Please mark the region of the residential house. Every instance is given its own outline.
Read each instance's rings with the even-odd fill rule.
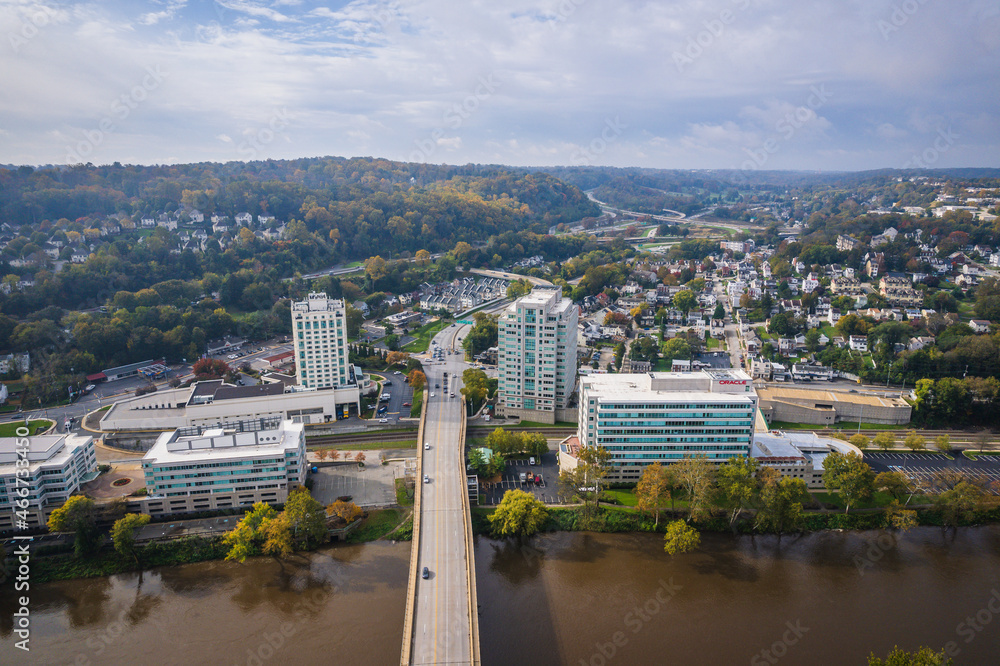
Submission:
[[[855,351],[864,352],[868,352],[868,341],[867,336],[857,335],[851,335],[849,338],[849,348]]]
[[[969,323],[970,327],[977,333],[985,333],[989,332],[991,323],[989,320],[976,319],[972,319]]]

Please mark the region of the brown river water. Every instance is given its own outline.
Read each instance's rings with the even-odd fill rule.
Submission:
[[[921,644],[951,651],[956,664],[1000,665],[1000,525],[951,532],[921,527],[897,538],[881,532],[848,533],[830,532],[783,538],[705,535],[699,552],[670,558],[657,536],[574,533],[545,534],[525,544],[477,538],[476,550],[483,666],[553,664],[602,666],[644,664],[865,664],[869,651],[884,654],[896,644],[911,649]],[[31,590],[31,652],[18,651],[11,628],[17,595],[8,587],[0,591],[0,664],[395,664],[399,661],[410,544],[375,543],[359,546],[336,546],[285,563],[263,558],[242,564],[214,562],[151,570],[143,573],[38,585]]]

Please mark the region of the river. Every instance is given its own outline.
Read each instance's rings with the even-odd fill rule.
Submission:
[[[950,648],[958,664],[1000,664],[1000,525],[947,532],[932,528],[915,529],[897,539],[885,533],[818,533],[797,537],[735,537],[707,533],[698,552],[670,558],[655,535],[560,533],[538,536],[527,545],[476,538],[476,556],[483,666],[550,664],[602,666],[644,664],[864,664],[869,652],[886,653],[892,646]],[[143,573],[39,585],[31,591],[32,630],[30,659],[15,648],[11,627],[14,595],[6,588],[0,603],[0,663],[61,664],[398,664],[410,544],[375,543],[359,546],[336,546],[282,563],[263,558],[240,564],[216,562],[157,569]]]

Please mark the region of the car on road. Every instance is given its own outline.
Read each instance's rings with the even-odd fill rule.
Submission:
[[[428,567],[424,566],[422,572],[422,578],[425,579],[429,579],[429,571]]]
[[[430,482],[429,477],[426,473],[423,478],[424,478],[424,483],[427,484]]]
[[[393,375],[399,375],[402,373],[399,371],[394,371]]]
[[[425,442],[424,450],[430,450],[430,444],[429,442]]]
[[[379,418],[379,423],[387,423],[389,422],[387,418],[381,418],[380,420]]]
[[[450,397],[453,398],[455,397],[455,393],[453,391],[451,394],[450,392]]]
[[[88,384],[84,389],[85,394],[86,393],[90,393],[92,391],[96,388],[96,385],[92,384]]]
[[[435,388],[440,388],[440,383],[435,383]]]
[[[435,397],[435,393],[431,392],[430,395],[431,398]]]
[[[404,407],[410,407],[413,405],[409,402],[406,402],[401,405]]]

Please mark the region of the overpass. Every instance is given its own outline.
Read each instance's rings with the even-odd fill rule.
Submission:
[[[464,401],[460,393],[462,372],[468,367],[457,341],[464,326],[450,326],[433,338],[445,350],[458,349],[458,354],[446,353],[444,362],[425,361],[424,370],[427,378],[418,446],[431,445],[419,450],[417,489],[415,496],[413,535],[403,640],[400,662],[401,666],[429,664],[480,664],[476,585],[471,520],[466,482],[464,447],[466,421]],[[428,570],[428,578],[421,576],[425,566]]]

